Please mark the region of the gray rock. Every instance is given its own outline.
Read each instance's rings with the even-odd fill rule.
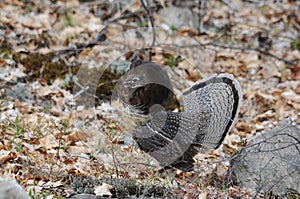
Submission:
[[[32,100],[33,98],[32,94],[31,93],[28,89],[25,83],[19,83],[15,85],[10,89],[7,89],[6,91],[6,95],[11,98],[14,99],[18,98],[21,102],[28,100]]]
[[[190,10],[191,9],[185,8],[173,7],[169,7],[164,9],[159,12],[159,16],[164,23],[171,27],[172,26],[176,28],[178,30],[184,28],[191,28],[196,31],[200,30],[199,29],[199,17]]]
[[[282,195],[288,192],[300,192],[300,129],[293,125],[289,119],[278,124],[276,128],[264,132],[257,136],[256,138],[249,142],[248,146],[244,148],[232,159],[228,175],[233,182],[233,183],[249,190],[253,194],[262,192],[266,193],[270,191],[274,194],[278,195]]]
[[[17,181],[13,180],[6,180],[0,179],[0,198],[3,199],[30,199],[29,195],[27,194],[23,188],[19,185]]]
[[[99,199],[104,197],[100,197],[93,194],[77,194],[79,195],[75,195],[69,198],[73,199]]]

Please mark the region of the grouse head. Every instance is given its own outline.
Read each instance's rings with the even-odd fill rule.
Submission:
[[[129,107],[131,111],[140,114],[145,115],[149,114],[153,107],[159,107],[162,109],[169,110],[171,106],[175,103],[174,100],[175,99],[171,82],[168,76],[161,66],[151,62],[139,61],[132,64],[131,65],[129,70],[122,78],[118,84],[118,95],[122,102],[124,106]],[[158,105],[160,106],[153,106]]]

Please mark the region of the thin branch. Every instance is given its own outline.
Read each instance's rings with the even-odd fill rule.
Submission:
[[[230,8],[235,11],[239,11],[238,10],[235,5],[234,5],[227,0],[221,0],[221,2],[228,6]]]
[[[276,59],[284,62],[291,65],[296,66],[297,64],[297,62],[295,61],[288,60],[280,57],[267,51],[261,50],[263,49],[255,48],[253,50],[257,51],[263,54],[267,55]]]
[[[64,49],[56,51],[54,52],[60,55],[69,53],[80,52],[85,49],[87,48],[91,48],[95,46],[100,44],[101,42],[106,40],[106,36],[105,35],[108,25],[113,23],[117,23],[121,20],[139,16],[144,14],[146,12],[142,10],[137,10],[137,11],[129,13],[127,13],[124,15],[111,19],[108,20],[95,38],[94,41],[91,42],[86,44],[77,45],[77,46]],[[146,10],[147,14],[149,17],[153,31],[153,39],[151,49],[152,52],[153,45],[155,44],[155,35],[154,22],[152,16],[151,11],[156,9],[161,5],[151,5],[153,6],[148,6]],[[150,55],[150,60],[151,58],[151,53]]]
[[[134,164],[147,166],[151,167],[156,168],[157,166],[145,163],[139,162],[123,162],[125,163],[121,163],[117,164],[120,166],[125,165],[134,165]]]
[[[154,25],[154,23],[151,11],[149,10],[151,9],[148,9],[149,4],[148,0],[147,1],[147,7],[145,4],[143,0],[140,0],[141,3],[143,7],[146,11],[150,22],[151,24],[153,35],[151,47],[149,49],[149,60],[151,63],[152,55],[152,49],[155,44],[156,40],[156,35]]]
[[[264,50],[257,48],[249,48],[234,46],[221,45],[216,43],[208,43],[206,44],[201,44],[204,46],[213,46],[223,48],[225,48],[237,50],[252,51],[256,51],[271,57],[288,64],[295,66],[297,65],[297,61],[294,61],[282,58],[276,55]]]
[[[207,0],[200,0],[199,3],[199,17],[200,21],[199,30],[200,32],[204,32],[204,24],[203,19],[206,14],[205,10],[206,11],[207,10],[206,7]]]

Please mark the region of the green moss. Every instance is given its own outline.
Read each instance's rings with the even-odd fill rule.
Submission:
[[[98,98],[106,99],[110,98],[117,82],[120,78],[125,72],[119,72],[117,69],[117,67],[109,67],[109,68],[105,70],[101,77],[100,81],[98,84],[96,91],[96,96],[100,97]]]
[[[173,101],[171,105],[168,105],[170,106],[166,109],[169,111],[172,111],[176,109],[180,112],[182,111],[182,106],[181,108],[180,103],[175,94],[173,96]]]
[[[280,79],[284,78],[283,77],[284,72],[285,72],[288,67],[287,64],[284,64],[282,68],[281,67],[280,72],[281,76],[280,74]]]
[[[147,23],[143,22],[139,22],[138,25],[140,27],[147,27]]]
[[[171,25],[170,28],[172,31],[177,31],[177,29],[175,25]]]
[[[9,58],[12,53],[11,50],[12,52],[12,45],[5,40],[4,41],[0,41],[0,57],[2,57],[4,59],[9,59]]]
[[[1,56],[2,54],[3,59],[9,59],[11,54],[9,50],[5,49],[7,50],[0,51]]]
[[[286,194],[282,195],[278,195],[274,193],[272,192],[274,191],[268,191],[270,192],[266,192],[264,195],[265,198],[274,198],[276,199],[279,198],[277,199],[281,198],[294,199],[298,199],[299,193],[297,191],[287,192]]]
[[[42,76],[49,82],[52,80],[56,79],[58,77],[63,79],[68,72],[69,71],[68,68],[62,60],[60,60],[56,62],[46,62],[44,66],[44,68],[42,72]]]
[[[96,90],[95,93],[88,93],[92,96],[96,96],[97,100],[95,100],[96,105],[100,104],[102,100],[110,100],[113,91],[117,82],[124,73],[126,71],[122,72],[118,71],[117,67],[111,67],[107,68],[104,72],[104,67],[94,68],[88,68],[88,66],[81,66],[80,70],[81,70],[82,75],[79,75],[78,84],[81,85],[90,85],[91,91],[94,92],[92,87],[96,86]],[[78,98],[77,101],[80,104],[86,104],[86,98],[80,99],[82,98]],[[73,91],[73,87],[72,89],[73,92],[78,92],[82,89],[80,88],[79,88]],[[94,103],[94,99],[90,102]],[[99,80],[99,75],[101,75],[101,77]]]
[[[9,44],[7,40],[3,40],[2,42],[0,39],[0,51],[7,50],[11,51],[12,49],[12,45],[10,43]]]
[[[179,63],[183,61],[182,57],[179,55],[176,56],[172,54],[166,53],[164,55],[166,58],[166,65],[168,65],[170,67],[178,66]]]
[[[26,3],[25,11],[27,14],[31,12],[32,12],[32,5],[30,3]]]
[[[50,44],[55,44],[55,41],[51,38],[47,32],[44,33],[41,34],[40,33],[36,39],[34,39],[34,43],[38,48],[42,48],[45,47],[50,48]]]
[[[71,10],[67,9],[66,11],[65,9],[64,16],[64,21],[65,25],[71,27],[69,26],[74,26],[74,22],[73,22]]]
[[[262,6],[260,9],[261,14],[264,15],[265,15],[266,12],[268,8],[266,6]]]
[[[24,72],[31,75],[32,78],[35,78],[40,76],[40,71],[43,65],[46,61],[49,61],[49,55],[45,55],[38,53],[32,53],[27,56],[23,58],[22,59],[21,54],[15,53],[14,55],[14,59],[19,62],[25,67]]]
[[[292,45],[292,50],[296,50],[300,49],[299,40],[297,37],[293,42]]]
[[[14,57],[15,61],[19,62],[25,67],[24,72],[28,74],[29,76],[29,80],[33,80],[40,77],[44,78],[47,82],[49,84],[51,84],[55,79],[59,78],[63,79],[67,76],[66,75],[70,73],[75,74],[77,73],[79,66],[76,65],[69,70],[69,67],[65,65],[64,61],[63,60],[59,60],[54,62],[53,59],[57,56],[53,53],[43,54],[37,53],[33,53],[26,55],[28,56],[23,57],[18,53],[14,53]],[[68,84],[67,87],[73,86]]]
[[[23,129],[21,125],[20,124],[19,116],[18,118],[17,116],[13,124],[14,130],[15,130],[14,135],[14,139],[21,137],[23,134]]]

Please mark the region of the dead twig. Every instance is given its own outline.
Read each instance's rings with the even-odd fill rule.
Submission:
[[[146,6],[145,3],[146,9],[144,8],[145,10],[138,10],[134,12],[127,13],[119,17],[108,20],[93,41],[89,43],[85,44],[77,45],[74,47],[72,47],[56,51],[57,55],[61,55],[69,53],[78,53],[87,48],[91,48],[101,43],[106,40],[106,35],[105,35],[108,25],[112,24],[113,23],[117,23],[121,20],[130,18],[134,17],[138,17],[145,14],[145,11],[146,11],[147,14],[149,18],[153,31],[153,38],[152,45],[149,50],[151,49],[151,52],[155,43],[155,36],[154,21],[152,15],[152,11],[156,9],[162,5],[157,4],[150,6]],[[151,53],[150,54],[150,61],[151,59]]]
[[[256,51],[262,54],[264,54],[271,57],[283,62],[287,64],[289,64],[295,66],[297,65],[297,61],[294,61],[283,58],[276,55],[267,51],[263,50],[259,48],[244,47],[234,46],[223,45],[215,43],[209,43],[205,44],[200,44],[203,46],[213,46],[222,48],[226,48],[235,50],[250,51]]]
[[[123,163],[119,163],[119,166],[126,165],[134,165],[134,164],[138,165],[142,165],[151,167],[156,168],[157,166],[145,163],[139,162],[125,162]]]
[[[238,10],[235,5],[234,5],[230,2],[228,1],[230,0],[221,0],[222,4],[223,3],[233,10],[236,11]]]
[[[148,9],[149,4],[148,0],[147,1],[147,7],[145,4],[143,0],[140,0],[141,3],[145,10],[146,10],[149,20],[151,24],[153,36],[152,41],[151,47],[149,49],[149,60],[151,63],[152,55],[152,49],[155,44],[156,38],[155,34],[156,34],[155,32],[154,23],[151,11],[152,10]]]
[[[206,8],[207,0],[200,0],[198,4],[199,10],[199,14],[198,14],[200,21],[200,23],[199,28],[200,32],[204,32],[204,24],[203,19],[206,14],[207,6]]]

